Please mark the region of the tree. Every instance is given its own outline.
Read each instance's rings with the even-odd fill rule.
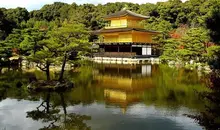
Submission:
[[[165,61],[174,60],[174,61],[179,60],[186,62],[190,61],[188,60],[193,60],[200,61],[203,56],[204,53],[206,53],[206,49],[205,44],[206,43],[209,41],[208,31],[203,28],[193,28],[189,29],[179,30],[177,29],[175,33],[177,33],[177,32],[182,35],[177,37],[172,35],[174,35],[175,34],[170,35],[173,37],[167,40],[162,40],[164,44],[163,51],[163,55],[162,53],[161,59]]]
[[[58,44],[54,43],[53,41],[49,39],[48,32],[49,31],[54,27],[53,23],[54,22],[50,23],[43,21],[39,21],[35,22],[31,21],[26,23],[25,28],[21,30],[22,34],[22,40],[20,43],[20,52],[22,52],[21,55],[27,56],[27,59],[31,61],[36,63],[36,65],[40,70],[45,71],[47,76],[47,80],[50,80],[50,67],[52,63],[55,63],[57,54],[56,48],[58,47]]]
[[[52,31],[51,32],[50,36],[51,38],[49,39],[58,45],[57,50],[60,57],[62,57],[62,65],[60,74],[59,81],[62,81],[63,79],[64,70],[66,65],[66,63],[69,59],[70,56],[72,52],[76,52],[79,54],[80,54],[79,52],[82,52],[88,50],[89,45],[88,38],[88,33],[85,28],[82,24],[75,23],[71,24],[71,23],[64,22],[62,27],[57,28]]]
[[[3,8],[0,8],[0,40],[4,40],[11,32],[13,29],[14,28],[16,27],[14,22],[6,17],[6,12],[7,10]]]
[[[209,60],[209,61],[213,68],[218,69],[220,69],[220,46],[212,46],[207,49],[207,53]]]
[[[51,64],[56,62],[57,59],[55,58],[58,56],[57,52],[57,48],[60,46],[55,42],[52,41],[54,40],[49,39],[45,39],[43,40],[38,43],[38,47],[39,47],[36,51],[32,51],[31,55],[28,56],[28,60],[29,60],[36,63],[37,64],[36,66],[41,70],[45,72],[46,72],[47,80],[50,80],[50,68]]]
[[[206,50],[205,45],[209,40],[208,32],[203,28],[192,28],[187,31],[185,36],[182,37],[181,41],[181,45],[183,48],[179,50],[178,55],[181,59],[181,60],[186,61],[193,60],[197,60],[197,61],[201,59],[202,55],[203,54],[204,54]]]
[[[24,40],[23,39],[22,33],[20,29],[13,29],[12,33],[6,38],[4,42],[6,43],[8,47],[15,48],[19,48],[20,43]]]
[[[29,11],[28,13],[27,9],[18,7],[14,9],[8,9],[5,13],[6,16],[8,20],[12,21],[17,25],[15,26],[19,27],[21,22],[23,21],[27,21],[29,18]]]
[[[3,24],[4,20],[4,15],[2,10],[0,10],[0,40],[4,38],[2,37],[6,34],[3,33],[5,33],[3,29],[4,23]]]
[[[160,31],[165,34],[167,35],[172,29],[173,29],[172,24],[167,21],[160,19],[150,18],[147,22],[146,24],[145,22],[145,28],[149,30],[155,30]]]
[[[219,18],[220,6],[219,0],[190,0],[183,3],[179,0],[170,0],[166,2],[159,2],[156,4],[152,4],[148,3],[140,5],[126,2],[122,2],[108,3],[104,5],[99,4],[97,5],[89,4],[77,5],[76,3],[68,4],[60,2],[57,2],[43,6],[40,10],[36,10],[29,12],[24,8],[20,8],[10,9],[0,8],[0,40],[4,40],[4,46],[11,48],[18,48],[20,53],[23,55],[29,55],[33,49],[35,53],[39,47],[37,46],[37,42],[43,40],[42,39],[41,27],[46,27],[46,30],[51,31],[48,37],[53,43],[60,42],[66,38],[60,39],[54,35],[61,35],[55,32],[63,29],[65,21],[76,24],[82,24],[89,30],[96,30],[105,26],[106,22],[103,18],[103,16],[119,11],[125,7],[130,10],[144,15],[148,15],[151,17],[145,21],[148,22],[143,22],[145,29],[159,31],[161,31],[161,35],[156,40],[161,43],[161,48],[166,42],[170,44],[170,34],[174,30],[176,30],[183,25],[189,27],[192,33],[188,32],[184,37],[178,38],[181,40],[174,40],[181,44],[177,54],[178,58],[183,60],[196,59],[200,59],[202,53],[206,51],[202,43],[208,40],[200,40],[206,35],[210,35],[212,42],[219,43]],[[91,36],[88,41],[92,41],[96,37]],[[56,30],[53,34],[51,30]],[[59,50],[59,54],[64,51]],[[194,28],[197,28],[197,32]],[[72,54],[78,51],[72,52]],[[166,54],[167,50],[164,51]]]
[[[2,44],[4,44],[4,47],[1,49],[5,48],[3,49],[8,52],[5,52],[5,54],[2,52],[4,56],[6,53],[7,55],[8,56],[4,58],[8,59],[12,56],[16,56],[20,55],[19,50],[20,50],[20,46],[19,48],[21,41],[22,43],[23,39],[22,33],[20,29],[13,29],[12,33],[10,34],[9,35],[3,42],[2,40]]]
[[[31,12],[31,16],[37,20],[47,20],[48,22],[53,21],[57,19],[59,20],[61,16],[60,15],[60,10],[63,6],[67,5],[66,3],[58,2],[54,2],[54,4],[48,4],[43,6],[40,10],[34,11]]]
[[[210,31],[210,35],[212,39],[212,41],[216,43],[220,43],[220,24],[219,26],[220,18],[220,2],[217,0],[212,0],[213,4],[213,6],[215,5],[215,7],[213,7],[211,8],[210,15],[206,20],[206,25],[207,29],[211,30]]]
[[[7,45],[3,42],[0,42],[0,66],[4,65],[4,63],[9,61],[9,57],[13,56],[12,55],[12,52],[10,48],[6,46]]]
[[[38,42],[39,42],[45,38],[46,31],[41,30],[37,28],[27,28],[23,30],[22,29],[22,34],[23,40],[24,41],[20,42],[20,47],[24,54],[27,55],[31,53],[31,51],[33,51],[34,55],[39,47]]]
[[[163,52],[162,56],[160,57],[162,61],[176,61],[177,59],[177,55],[179,47],[180,44],[178,40],[174,39],[168,39],[164,41]]]
[[[157,5],[157,9],[160,15],[160,18],[170,22],[171,23],[175,25],[173,26],[178,26],[176,25],[175,24],[175,23],[179,13],[181,12],[181,4],[182,4],[181,0],[170,0],[166,2],[158,2]]]

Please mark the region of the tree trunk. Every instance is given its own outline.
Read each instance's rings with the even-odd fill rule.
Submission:
[[[50,107],[50,93],[48,91],[47,95],[45,103],[46,101],[46,112],[49,113]]]
[[[46,65],[46,69],[47,81],[51,80],[50,79],[50,64],[47,60]]]
[[[66,51],[64,57],[61,70],[59,79],[60,83],[63,79],[63,75],[65,70],[64,71],[65,67],[67,58],[67,54]]]
[[[22,59],[20,57],[18,61],[19,61],[19,68],[22,69]]]
[[[63,108],[64,114],[64,122],[66,122],[66,116],[67,114],[66,105],[63,93],[60,93],[61,103]]]
[[[35,40],[34,41],[34,56],[36,53],[36,49],[37,51],[36,46],[37,44]]]

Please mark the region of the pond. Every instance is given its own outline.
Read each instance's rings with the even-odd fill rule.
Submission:
[[[206,85],[206,79],[204,75],[194,70],[190,70],[171,68],[165,65],[152,65],[150,64],[142,65],[93,64],[89,66],[83,66],[75,70],[69,71],[65,73],[65,78],[72,81],[76,84],[73,89],[63,92],[29,92],[26,87],[28,85],[30,77],[35,76],[39,79],[44,79],[45,77],[43,73],[39,71],[30,72],[26,71],[16,70],[1,69],[0,82],[0,130],[34,130],[43,129],[48,130],[50,129],[55,130],[59,129],[74,130],[159,130],[165,129],[170,130],[200,130],[204,128],[187,115],[198,115],[201,111],[205,110],[204,101],[200,99],[198,93],[209,91]],[[56,72],[50,76],[56,79]]]

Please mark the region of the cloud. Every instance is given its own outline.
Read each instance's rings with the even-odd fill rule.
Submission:
[[[48,4],[52,4],[54,2],[63,2],[68,3],[70,4],[74,2],[78,4],[90,3],[95,4],[105,4],[109,2],[129,2],[141,4],[146,3],[154,3],[159,2],[166,1],[168,0],[0,0],[0,7],[10,8],[23,7],[27,8],[29,10],[40,9],[43,5]],[[186,0],[182,0],[184,1]]]
[[[28,101],[24,100],[17,101],[16,99],[11,99],[7,98],[7,99],[1,101],[0,104],[0,130],[36,130],[40,128],[44,127],[45,124],[43,124],[40,122],[35,121],[30,118],[27,118],[27,111],[35,110],[38,105],[39,105],[41,101],[35,101],[37,102],[32,101]]]

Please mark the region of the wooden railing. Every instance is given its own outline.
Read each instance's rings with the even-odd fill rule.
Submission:
[[[136,24],[130,23],[125,24],[123,25],[124,24],[112,26],[111,24],[107,24],[105,25],[105,29],[109,29],[122,28],[127,28],[125,27],[134,28],[144,28],[144,24],[142,23],[134,23]]]
[[[109,29],[122,28],[126,28],[128,26],[126,25],[122,25],[112,26],[109,24],[108,23],[105,27],[105,29]]]

